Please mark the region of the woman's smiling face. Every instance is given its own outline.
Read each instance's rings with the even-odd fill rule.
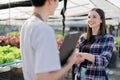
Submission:
[[[99,28],[101,23],[102,23],[102,21],[99,15],[96,11],[90,11],[88,14],[88,24],[90,28]]]

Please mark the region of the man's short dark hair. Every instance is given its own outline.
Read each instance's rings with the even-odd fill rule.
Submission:
[[[45,4],[46,0],[31,0],[33,6],[40,7],[38,6],[43,6]]]
[[[31,0],[32,5],[37,7],[42,6],[45,4],[46,0]],[[61,1],[63,0],[59,0],[59,2]],[[57,0],[55,0],[55,1],[56,1]]]

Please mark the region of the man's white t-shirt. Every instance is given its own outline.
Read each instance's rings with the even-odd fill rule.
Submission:
[[[22,59],[23,68],[23,72],[25,80],[35,80],[35,74],[38,73],[43,73],[47,72],[54,71],[61,69],[60,61],[59,57],[59,53],[55,37],[54,32],[54,30],[48,25],[35,16],[33,16],[29,19],[28,19],[22,27],[21,30],[20,40],[21,44],[20,44]]]

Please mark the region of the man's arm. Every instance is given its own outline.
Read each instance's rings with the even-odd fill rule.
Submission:
[[[36,76],[36,80],[58,80],[66,73],[67,73],[68,70],[71,69],[71,68],[73,64],[68,63],[68,64],[65,65],[61,70],[49,72],[47,73],[38,73]]]
[[[63,68],[57,71],[54,71],[46,73],[40,73],[36,74],[35,78],[36,76],[36,80],[58,80],[66,73],[70,70],[73,65],[77,60],[77,54],[73,54],[68,60],[68,63],[63,67],[61,67]]]

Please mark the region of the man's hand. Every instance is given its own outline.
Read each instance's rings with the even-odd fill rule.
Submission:
[[[58,50],[59,49],[63,41],[63,38],[59,38],[57,39],[56,40],[58,46]]]
[[[84,62],[85,59],[83,58],[82,54],[78,53],[77,57],[78,59],[75,64],[82,64],[80,63]]]

